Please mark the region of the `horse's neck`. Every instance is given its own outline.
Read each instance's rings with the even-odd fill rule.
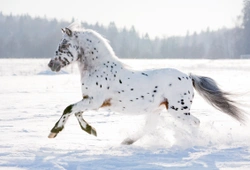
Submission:
[[[116,57],[111,53],[100,53],[97,58],[94,56],[89,56],[87,57],[83,56],[83,58],[78,61],[78,66],[82,77],[83,77],[99,73],[100,72],[104,73],[102,72],[108,73],[112,70],[120,69],[124,67],[124,64]]]
[[[78,65],[82,76],[85,74],[93,74],[91,73],[98,71],[96,70],[106,71],[110,71],[111,69],[115,69],[115,67],[119,68],[123,67],[123,63],[119,61],[119,60],[115,55],[114,51],[106,41],[105,39],[99,39],[99,38],[92,35],[93,34],[89,34],[85,36],[87,37],[81,37],[81,39],[80,48],[82,44],[82,46],[84,53],[82,57],[78,60]]]

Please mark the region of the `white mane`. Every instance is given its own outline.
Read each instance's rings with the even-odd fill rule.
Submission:
[[[79,25],[75,25],[75,24],[71,27],[78,32],[80,32],[79,39],[81,42],[85,42],[87,37],[89,39],[92,41],[92,42],[89,48],[89,49],[97,48],[97,49],[100,53],[97,55],[102,55],[102,59],[107,58],[105,59],[110,59],[112,58],[116,60],[119,60],[109,42],[106,38],[97,32],[93,30],[89,29],[84,29],[83,27],[79,27]],[[86,34],[81,34],[82,31],[82,33],[84,32]]]
[[[80,22],[76,21],[72,23],[66,28],[68,28],[73,31],[80,31],[85,29],[82,27]]]
[[[101,43],[99,43],[99,48],[103,48],[101,50],[103,51],[108,50],[110,54],[114,57],[118,59],[116,56],[114,51],[110,44],[109,40],[105,38],[104,37],[104,36],[97,32],[91,29],[86,29],[83,27],[82,27],[80,22],[76,21],[72,23],[66,28],[68,28],[74,32],[74,31],[79,32],[87,32],[89,35],[93,35],[93,38],[97,38]]]

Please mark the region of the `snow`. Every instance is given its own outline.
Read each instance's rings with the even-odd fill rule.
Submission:
[[[76,65],[69,66],[59,74],[52,74],[47,67],[48,59],[0,59],[0,169],[8,170],[45,169],[62,170],[66,169],[89,170],[123,169],[144,170],[179,169],[192,170],[190,169],[246,170],[250,169],[250,124],[243,125],[224,114],[213,108],[196,93],[191,113],[201,120],[201,126],[197,129],[184,126],[176,121],[165,112],[162,113],[160,122],[156,129],[131,146],[120,145],[123,139],[134,133],[142,127],[144,122],[144,116],[122,115],[118,113],[101,111],[97,112],[86,112],[83,117],[97,130],[98,136],[94,137],[82,131],[75,117],[71,116],[64,130],[54,139],[48,139],[47,137],[51,129],[60,117],[65,107],[80,100],[81,96],[80,78]],[[222,89],[239,94],[233,99],[241,102],[246,111],[250,112],[249,105],[250,69],[250,60],[124,60],[124,62],[137,68],[173,67],[187,73],[191,72],[195,74],[212,77],[218,82]]]

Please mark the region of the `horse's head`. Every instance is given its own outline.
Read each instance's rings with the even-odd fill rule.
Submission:
[[[78,60],[79,56],[78,57],[79,51],[79,46],[77,41],[77,37],[76,33],[75,33],[68,28],[64,28],[63,30],[62,28],[63,35],[62,39],[58,46],[58,48],[55,53],[55,55],[51,60],[48,65],[51,69],[53,71],[60,71],[60,69],[68,65],[74,61]]]

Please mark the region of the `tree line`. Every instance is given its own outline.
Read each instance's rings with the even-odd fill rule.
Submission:
[[[125,28],[119,29],[113,21],[107,26],[98,23],[94,24],[89,24],[85,22],[81,23],[85,28],[94,29],[108,39],[116,54],[121,58],[194,58],[220,59],[227,58],[240,58],[241,55],[246,54],[250,54],[250,0],[244,0],[244,7],[242,11],[242,16],[239,16],[239,22],[241,23],[230,29],[224,28],[215,31],[206,30],[199,33],[195,32],[191,34],[187,32],[186,36],[180,36],[160,37],[150,38],[149,34],[140,35],[133,25],[130,29]],[[70,24],[70,22],[63,21],[59,21],[56,19],[50,19],[38,17],[33,18],[28,15],[12,16],[14,15],[3,15],[0,11],[0,58],[49,58],[53,55],[61,37],[61,33],[60,29]]]

